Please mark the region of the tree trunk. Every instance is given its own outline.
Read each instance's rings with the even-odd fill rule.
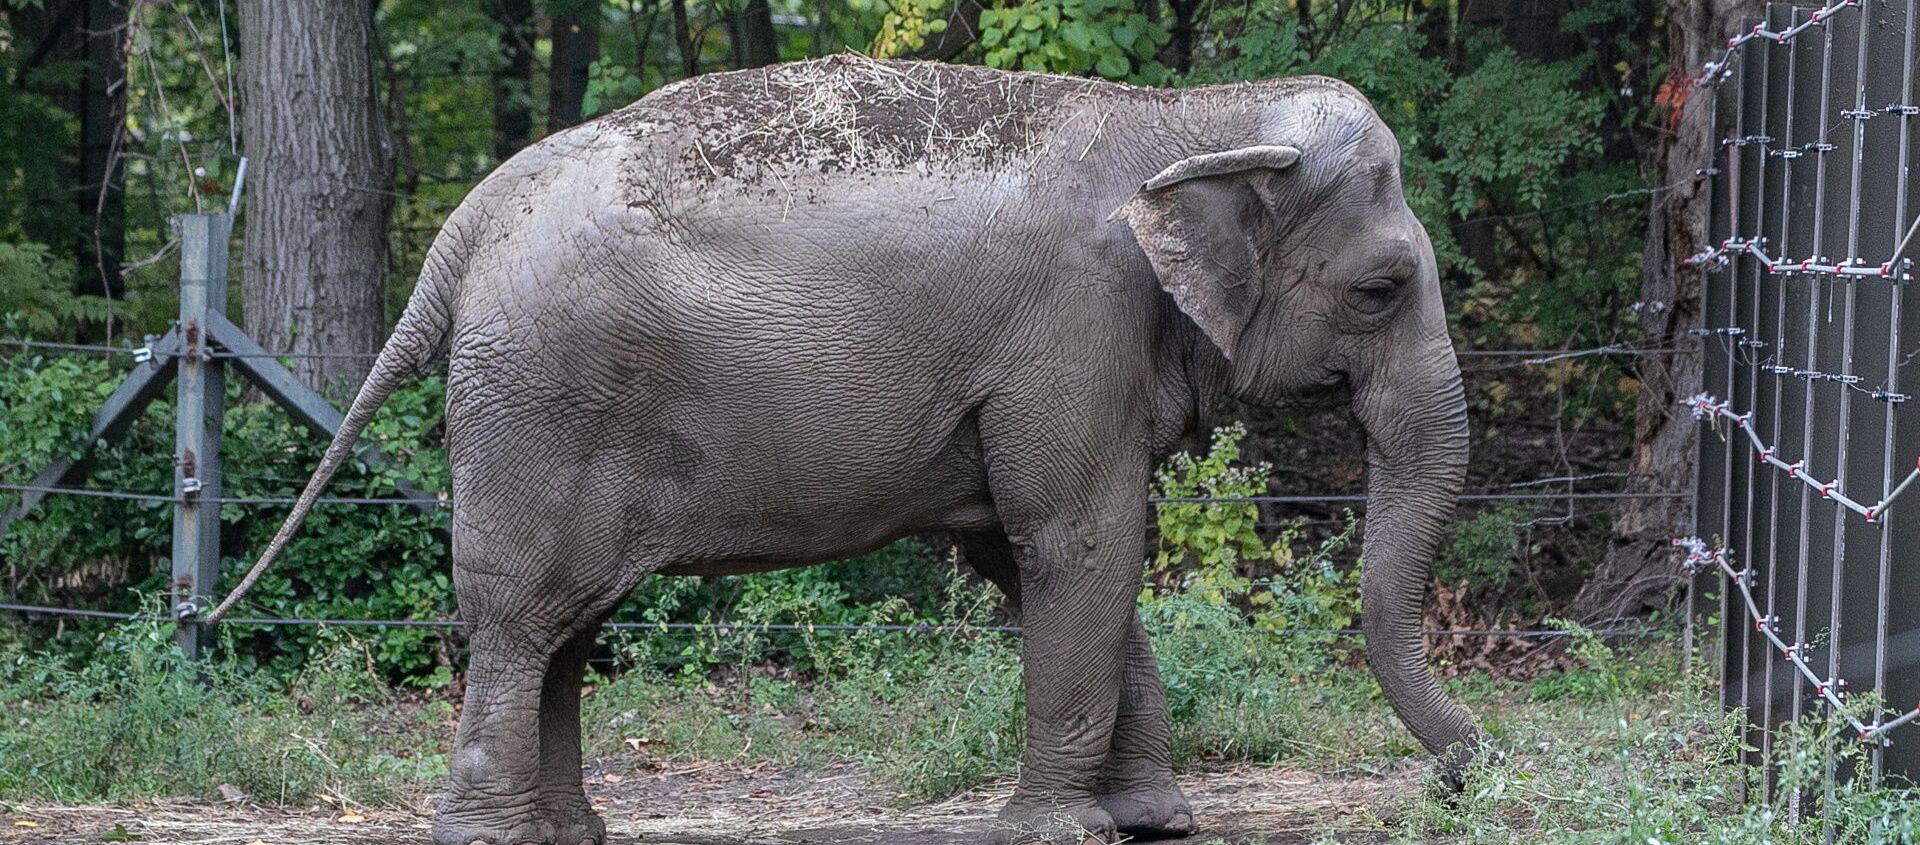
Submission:
[[[773,27],[771,10],[768,0],[745,0],[739,7],[727,13],[726,22],[735,68],[747,68],[765,66],[779,61],[777,38]]]
[[[1169,0],[1168,5],[1173,18],[1169,33],[1169,42],[1161,49],[1159,59],[1178,74],[1186,74],[1191,70],[1193,53],[1198,23],[1196,19],[1201,10],[1201,0]]]
[[[491,15],[499,30],[499,42],[503,64],[492,73],[492,113],[493,151],[497,160],[504,161],[519,151],[531,140],[532,122],[530,105],[534,48],[532,27],[533,19],[532,0],[490,0]]]
[[[74,293],[118,300],[124,295],[121,272],[124,248],[124,169],[120,149],[124,124],[126,60],[130,19],[128,0],[66,0],[8,9],[7,21],[14,34],[30,51],[16,71],[16,80],[26,80],[30,72],[59,63],[78,62],[85,70],[77,85],[63,81],[33,89],[76,118],[79,131],[74,140],[73,154],[56,165],[54,193],[75,204],[72,208],[85,223],[80,232],[64,225],[42,231],[35,227],[26,234],[72,256],[78,271],[74,279]],[[77,333],[82,341],[112,336],[112,325],[82,325]]]
[[[601,10],[599,0],[556,0],[552,22],[548,126],[549,134],[580,123],[583,117],[582,105],[593,63],[599,56],[598,38]]]
[[[240,0],[242,129],[250,162],[245,213],[244,312],[247,331],[268,349],[296,354],[376,353],[385,337],[382,253],[391,193],[390,152],[374,83],[371,19],[363,6],[324,0]],[[294,360],[295,371],[307,385],[344,397],[356,389],[372,363],[369,357],[325,357]]]
[[[1675,186],[1653,196],[1643,263],[1640,322],[1648,348],[1686,348],[1687,330],[1698,325],[1703,284],[1699,271],[1678,265],[1681,258],[1698,250],[1706,240],[1710,197],[1696,170],[1709,167],[1717,148],[1711,134],[1713,96],[1708,91],[1690,89],[1689,78],[1723,50],[1725,41],[1746,19],[1763,13],[1761,0],[1677,0],[1666,7],[1668,55],[1673,58],[1660,100],[1678,109],[1667,117],[1670,131],[1662,137],[1657,150],[1659,184]],[[1690,529],[1691,503],[1685,498],[1629,500],[1616,522],[1608,555],[1574,599],[1573,616],[1591,623],[1601,623],[1668,606],[1681,580],[1668,540]],[[1696,354],[1641,357],[1636,364],[1639,386],[1632,472],[1646,480],[1645,489],[1675,493],[1691,490],[1695,466],[1697,425],[1675,402],[1700,390],[1700,361]]]
[[[1462,6],[1462,22],[1468,26],[1499,29],[1504,43],[1520,56],[1544,62],[1558,61],[1574,57],[1582,51],[1578,35],[1562,31],[1560,23],[1569,11],[1569,0],[1476,0]]]
[[[674,35],[682,65],[682,71],[685,77],[690,78],[699,74],[699,52],[694,40],[688,13],[687,0],[669,0],[673,17]]]

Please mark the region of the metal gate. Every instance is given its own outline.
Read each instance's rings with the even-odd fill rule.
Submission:
[[[1702,423],[1695,538],[1683,538],[1699,592],[1717,595],[1723,632],[1723,701],[1750,714],[1747,742],[1763,760],[1772,752],[1773,728],[1866,692],[1878,693],[1887,708],[1852,720],[1854,733],[1874,746],[1874,776],[1890,771],[1920,781],[1920,726],[1901,727],[1920,719],[1920,447],[1920,293],[1909,251],[1920,209],[1920,92],[1916,92],[1917,0],[1852,0],[1824,7],[1778,5],[1729,43],[1725,57],[1707,66],[1694,96],[1713,96],[1719,154],[1704,174],[1712,177],[1711,247],[1689,260],[1707,273],[1702,319],[1703,393],[1683,402]]]

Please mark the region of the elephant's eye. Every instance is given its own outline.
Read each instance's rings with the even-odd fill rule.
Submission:
[[[1400,287],[1399,283],[1392,279],[1381,277],[1365,279],[1349,288],[1347,299],[1349,304],[1357,311],[1368,315],[1383,313],[1394,303]]]

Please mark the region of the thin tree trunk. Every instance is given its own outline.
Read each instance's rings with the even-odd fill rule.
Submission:
[[[374,82],[371,21],[363,6],[328,0],[239,0],[241,45],[242,129],[250,165],[247,186],[243,286],[245,324],[251,335],[269,349],[296,354],[376,353],[385,335],[383,249],[391,192],[390,152]],[[345,397],[358,387],[372,362],[363,356],[295,359],[295,370],[305,384]]]
[[[599,0],[556,0],[552,26],[552,50],[549,73],[549,99],[548,132],[555,132],[580,123],[583,117],[582,105],[589,79],[592,63],[600,57],[598,40],[601,11]]]
[[[777,40],[772,21],[772,13],[768,0],[744,0],[739,7],[727,13],[726,22],[735,68],[761,67],[779,61]]]
[[[56,214],[43,215],[48,225],[36,227],[30,214],[27,235],[69,255],[77,265],[73,293],[117,299],[124,294],[120,269],[124,251],[124,170],[120,147],[124,134],[125,78],[130,16],[128,0],[67,0],[7,8],[7,26],[26,49],[24,60],[15,69],[15,84],[28,82],[30,73],[54,64],[75,62],[85,70],[76,85],[60,74],[54,83],[28,86],[76,119],[79,131],[73,138],[72,153],[54,165],[54,184],[40,186],[72,206]],[[83,341],[112,335],[111,325],[81,325],[76,333]],[[87,222],[78,232],[67,218],[68,210]]]
[[[1173,16],[1172,25],[1169,29],[1170,39],[1162,49],[1160,55],[1162,62],[1181,75],[1191,70],[1197,26],[1196,18],[1201,8],[1201,0],[1168,0],[1169,9]]]
[[[1746,18],[1760,15],[1765,5],[1758,0],[1677,0],[1667,6],[1667,38],[1671,65],[1661,98],[1670,104],[1680,100],[1658,149],[1660,184],[1673,187],[1656,194],[1651,205],[1643,268],[1640,323],[1648,347],[1671,348],[1683,346],[1700,315],[1703,280],[1696,270],[1679,266],[1679,259],[1706,243],[1709,194],[1694,170],[1708,167],[1716,146],[1711,136],[1712,92],[1689,89],[1689,77],[1720,52],[1726,40]],[[1669,605],[1681,580],[1671,554],[1670,538],[1688,531],[1692,504],[1683,498],[1629,500],[1616,522],[1608,555],[1574,599],[1573,616],[1592,622],[1628,617]],[[1697,424],[1676,406],[1679,399],[1699,391],[1701,375],[1698,355],[1640,357],[1636,367],[1640,383],[1632,472],[1646,479],[1647,490],[1682,493],[1692,487],[1696,455]]]
[[[77,293],[120,299],[124,292],[120,268],[124,250],[124,183],[120,146],[124,132],[126,58],[130,21],[127,0],[89,0],[83,31],[87,69],[80,111],[80,184],[87,188],[79,195],[83,213],[93,221],[81,250],[81,271],[76,281]],[[111,325],[82,331],[89,335],[112,334]]]
[[[673,17],[674,35],[682,63],[682,71],[685,77],[692,77],[699,74],[699,55],[693,36],[687,8],[687,0],[669,0]]]
[[[491,15],[499,30],[499,43],[503,64],[492,73],[492,113],[493,149],[496,160],[505,161],[531,141],[532,121],[530,105],[533,63],[533,17],[532,0],[491,0]]]

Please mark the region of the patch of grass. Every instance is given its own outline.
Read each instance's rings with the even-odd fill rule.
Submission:
[[[171,643],[172,624],[136,621],[113,629],[84,664],[18,653],[0,656],[0,793],[9,799],[72,802],[127,801],[163,796],[215,796],[223,784],[269,803],[297,803],[323,793],[340,802],[379,804],[403,800],[420,784],[445,773],[440,726],[403,714],[388,691],[371,674],[372,659],[358,642],[332,631],[333,642],[294,682],[282,684],[229,663],[188,664]]]
[[[1873,788],[1864,773],[1867,758],[1859,743],[1846,740],[1840,720],[1810,721],[1786,729],[1778,736],[1774,791],[1767,794],[1763,769],[1738,765],[1740,715],[1719,712],[1706,666],[1682,672],[1676,649],[1657,647],[1632,660],[1622,660],[1597,639],[1576,630],[1574,650],[1581,667],[1516,688],[1514,698],[1484,717],[1496,733],[1499,752],[1477,762],[1461,795],[1445,797],[1432,788],[1413,802],[1392,832],[1394,842],[1551,845],[1598,843],[1641,845],[1848,843],[1887,845],[1920,841],[1920,792],[1896,785]]]
[[[1857,772],[1863,753],[1828,724],[1800,724],[1779,737],[1779,788],[1767,798],[1760,770],[1739,765],[1738,717],[1719,713],[1705,665],[1688,672],[1672,643],[1646,641],[1629,660],[1576,631],[1577,667],[1526,682],[1455,677],[1447,685],[1485,724],[1498,752],[1477,763],[1462,794],[1443,798],[1433,786],[1384,806],[1364,841],[1485,845],[1821,843],[1830,820],[1837,842],[1882,845],[1920,841],[1920,793],[1845,778],[1830,786],[1826,771]],[[315,792],[367,804],[404,802],[441,781],[454,707],[444,699],[403,705],[379,682],[366,649],[340,632],[295,681],[280,684],[231,664],[186,665],[173,655],[168,624],[135,623],[117,628],[83,665],[0,651],[0,794],[11,800],[126,801],[181,794],[206,796],[228,783],[265,802],[307,803]],[[988,618],[986,594],[954,588],[945,600],[950,617],[972,626],[956,633],[804,632],[805,667],[769,665],[742,657],[703,675],[647,668],[593,681],[582,708],[588,755],[611,765],[700,760],[814,769],[854,761],[905,803],[943,797],[1016,771],[1022,740],[1023,709],[1016,638],[977,629]],[[1329,772],[1380,772],[1425,764],[1425,755],[1392,716],[1370,676],[1352,660],[1351,643],[1253,627],[1229,609],[1161,597],[1148,607],[1173,718],[1176,762],[1187,769],[1241,762],[1278,763]],[[1794,790],[1825,815],[1795,812]],[[1323,832],[1319,843],[1351,841],[1351,830]],[[756,649],[721,648],[715,653],[747,655]]]

